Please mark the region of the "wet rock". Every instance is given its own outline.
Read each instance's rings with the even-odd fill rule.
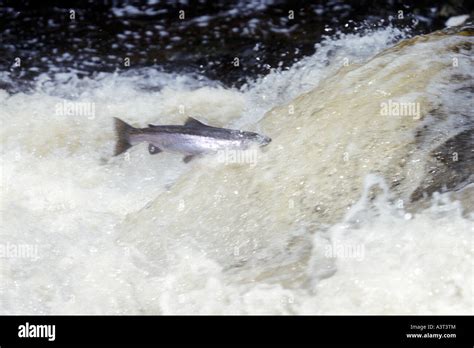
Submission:
[[[460,189],[474,182],[474,128],[470,128],[452,137],[432,151],[427,166],[427,172],[426,176],[420,185],[411,195],[411,201],[416,201],[424,197],[430,196],[435,192],[442,192]]]

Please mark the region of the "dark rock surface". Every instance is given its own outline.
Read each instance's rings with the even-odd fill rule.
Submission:
[[[461,189],[469,184],[474,182],[474,127],[460,133],[450,138],[444,143],[431,152],[431,159],[427,169],[428,173],[419,187],[415,190],[411,196],[412,201],[419,200],[425,196],[429,197],[435,192],[441,192]]]

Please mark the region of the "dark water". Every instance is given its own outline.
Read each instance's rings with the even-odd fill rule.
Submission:
[[[392,25],[412,28],[413,34],[424,33],[443,28],[446,20],[451,16],[473,13],[473,1],[388,1],[380,2],[364,0],[351,2],[335,1],[157,1],[78,1],[72,2],[27,0],[23,1],[0,1],[0,87],[12,91],[26,89],[42,73],[76,72],[80,76],[90,76],[102,72],[123,71],[136,68],[149,67],[160,70],[184,73],[195,73],[229,86],[240,86],[248,79],[267,74],[270,69],[285,69],[303,57],[314,53],[315,45],[325,35],[334,35],[337,31],[352,33],[372,27]],[[15,66],[15,58],[21,58],[21,67]],[[237,57],[240,64],[234,64]],[[71,18],[72,10],[75,18]]]

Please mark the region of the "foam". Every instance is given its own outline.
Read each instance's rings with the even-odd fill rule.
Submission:
[[[36,245],[37,258],[0,258],[0,313],[96,313],[284,313],[472,313],[472,218],[460,213],[460,203],[443,194],[427,208],[416,213],[397,207],[387,180],[371,174],[349,179],[356,192],[352,197],[330,196],[333,201],[351,200],[351,207],[311,212],[300,207],[315,207],[314,193],[331,192],[337,185],[316,176],[340,165],[330,155],[339,149],[338,139],[347,135],[343,132],[327,133],[334,141],[316,140],[327,145],[318,157],[293,167],[294,152],[287,151],[294,143],[311,153],[298,134],[313,131],[310,121],[301,129],[276,127],[264,112],[271,108],[286,108],[293,99],[323,85],[331,96],[330,88],[342,86],[329,81],[339,71],[355,81],[360,80],[354,67],[373,71],[375,77],[386,78],[390,75],[378,63],[389,61],[399,53],[365,66],[369,59],[406,34],[392,27],[362,34],[328,38],[312,57],[306,58],[287,71],[276,71],[238,90],[225,88],[200,76],[168,74],[145,69],[122,74],[100,74],[94,78],[79,79],[75,74],[43,74],[31,92],[11,94],[0,89],[1,152],[1,243]],[[212,157],[186,166],[176,154],[162,154],[150,158],[144,146],[133,147],[128,156],[111,158],[114,140],[111,118],[117,116],[140,127],[150,123],[181,123],[190,114],[212,124],[243,126],[250,130],[257,129],[274,137],[271,147],[260,155],[257,168],[219,165]],[[55,114],[56,106],[62,102],[94,103],[96,114],[69,116]],[[395,63],[410,67],[420,54],[442,47],[442,43],[410,48]],[[330,245],[363,246],[364,255],[340,254],[336,258],[326,257]],[[369,91],[389,93],[398,87],[394,79]],[[345,150],[354,153],[367,149],[352,139]],[[449,94],[451,87],[428,83],[428,92],[435,94],[441,86]],[[383,187],[380,199],[371,201],[371,187]],[[454,94],[440,101],[452,109],[457,107]],[[315,224],[315,215],[325,212],[328,224]],[[340,67],[344,57],[350,57],[351,68]],[[325,154],[327,166],[316,166],[313,161],[323,161]],[[446,123],[446,129],[458,124],[454,121]],[[314,180],[314,188],[303,185]],[[264,231],[261,226],[279,227]],[[362,115],[366,109],[353,109]]]

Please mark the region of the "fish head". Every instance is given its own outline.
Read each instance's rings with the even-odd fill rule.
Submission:
[[[249,132],[244,132],[244,135],[247,140],[251,143],[257,144],[260,146],[264,146],[268,145],[271,141],[271,138],[257,133]]]
[[[258,134],[257,141],[258,142],[260,146],[265,146],[269,144],[272,140],[270,137]]]

